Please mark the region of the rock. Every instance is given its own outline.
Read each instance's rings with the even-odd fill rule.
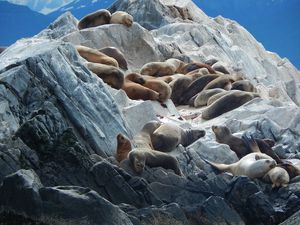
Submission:
[[[203,204],[199,205],[188,206],[184,208],[184,210],[186,214],[190,224],[202,224],[206,225],[211,224],[245,224],[244,222],[236,211],[230,207],[228,205],[224,200],[223,198],[216,196],[210,196]]]
[[[299,223],[300,219],[300,210],[291,216],[286,220],[282,223],[279,224],[281,225],[297,225]]]

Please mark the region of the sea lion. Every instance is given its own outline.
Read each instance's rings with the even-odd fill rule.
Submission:
[[[287,187],[290,180],[290,178],[288,172],[283,168],[279,166],[276,166],[267,172],[262,178],[265,182],[272,183],[272,188],[279,187]]]
[[[214,118],[234,109],[239,107],[249,101],[256,97],[260,96],[259,95],[254,93],[246,92],[235,90],[235,92],[231,93],[228,94],[224,96],[217,100],[205,109],[202,113],[202,118],[207,120],[210,119]]]
[[[234,82],[233,81],[231,89],[234,90],[239,90],[249,92],[254,92],[255,90],[255,88],[252,83],[248,80],[239,80]]]
[[[178,59],[174,58],[170,58],[168,59],[164,62],[169,63],[175,67],[175,73],[179,73],[179,71],[181,71],[183,66],[184,66],[187,64],[182,61]]]
[[[149,62],[142,66],[141,71],[140,69],[140,74],[145,75],[153,76],[158,77],[167,75],[171,75],[175,74],[176,68],[177,70],[176,66],[169,62]]]
[[[226,95],[230,93],[232,93],[236,90],[227,91],[223,89],[225,91],[218,93],[216,93],[216,94],[209,97],[207,101],[207,106],[211,105],[213,103],[217,100]],[[214,90],[212,89],[207,89],[210,90]]]
[[[257,144],[257,149],[255,144],[252,144],[252,146],[248,146],[246,143],[248,138],[245,134],[240,138],[233,135],[232,134],[229,128],[225,126],[217,126],[213,125],[212,129],[215,135],[216,139],[217,142],[229,145],[230,149],[234,151],[237,155],[239,159],[240,158],[252,152],[261,152],[268,155],[274,159],[277,163],[281,163],[282,161],[272,149],[272,147],[274,144],[271,140],[267,139],[253,139],[255,140]]]
[[[143,127],[139,133],[134,136],[133,140],[132,140],[135,147],[140,148],[145,148],[154,149],[153,145],[151,141],[151,136],[154,131],[162,125],[162,123],[158,121],[153,120],[148,122],[143,126]]]
[[[117,11],[115,12],[111,15],[110,22],[108,23],[113,24],[122,24],[128,27],[132,26],[133,22],[133,17],[129,14],[127,12],[121,11]]]
[[[160,102],[164,102],[171,97],[171,94],[172,90],[170,86],[165,82],[161,80],[151,79],[147,79],[143,85],[144,86],[153,90],[159,93],[159,100]]]
[[[83,17],[79,22],[77,26],[79,30],[91,27],[94,27],[99,26],[105,24],[110,24],[111,14],[108,10],[104,9],[100,9],[102,10],[98,10]]]
[[[225,92],[225,90],[221,88],[213,88],[215,89],[210,89],[201,91],[198,95],[196,95],[192,102],[191,101],[190,105],[196,107],[206,106],[207,104],[208,99],[212,96],[219,93],[224,92]]]
[[[117,137],[117,148],[116,155],[115,157],[118,162],[120,162],[125,159],[127,158],[128,154],[132,149],[131,143],[129,139],[127,138],[122,134],[118,134]]]
[[[215,74],[216,72],[212,67],[206,64],[197,62],[192,62],[190,63],[189,63],[185,65],[179,70],[177,72],[179,73],[186,74],[194,70],[202,68],[206,68],[209,72],[211,74]]]
[[[214,58],[213,58],[206,60],[204,63],[210,66],[211,66],[218,62],[218,60]]]
[[[220,72],[224,74],[230,74],[230,72],[225,68],[226,67],[221,64],[217,62],[217,64],[216,62],[213,66],[212,64],[212,68],[216,71]]]
[[[181,77],[177,79],[172,86],[171,100],[172,100],[175,105],[179,105],[181,103],[182,95],[186,89],[192,82],[193,81],[192,78],[188,77]]]
[[[243,175],[247,176],[252,179],[255,178],[261,178],[270,170],[276,166],[276,162],[269,156],[263,153],[251,153],[243,157],[237,162],[230,164],[214,163],[207,160],[204,160],[213,167],[219,170],[220,171],[226,172],[230,172],[233,176],[239,176]]]
[[[215,75],[205,75],[195,80],[183,91],[181,96],[179,100],[179,104],[186,105],[192,97],[200,92],[210,83],[214,80],[220,77],[217,75],[213,74]]]
[[[246,146],[245,142],[240,138],[237,137],[233,135],[232,134],[229,128],[225,126],[214,126],[216,125],[212,126],[212,131],[214,132],[216,139],[216,140],[218,143],[227,144],[230,148],[231,150],[235,152],[239,159],[248,154],[251,153],[250,149]]]
[[[126,93],[129,98],[133,100],[159,100],[159,93],[153,90],[143,86],[144,82],[145,84],[145,79],[140,75],[136,73],[130,73],[132,74],[128,74],[125,78],[125,81],[122,87],[122,88]]]
[[[152,168],[153,167],[162,167],[166,169],[172,169],[175,173],[176,174],[180,176],[182,175],[181,171],[179,167],[179,163],[175,157],[163,152],[152,150],[147,149],[149,148],[134,148],[133,150],[129,152],[128,157],[132,168],[136,173],[140,174],[143,172],[145,165],[146,165]]]
[[[300,168],[299,168],[291,162],[290,162],[286,160],[283,160],[285,161],[281,161],[283,162],[277,165],[277,166],[282,168],[286,170],[288,172],[290,179],[294,179],[293,178],[300,175]]]
[[[121,69],[128,70],[128,65],[126,59],[124,55],[118,48],[112,47],[106,47],[98,50],[99,51],[110,57],[114,58],[118,63],[118,64]]]
[[[95,63],[99,63],[113,66],[118,68],[119,66],[117,61],[113,58],[108,56],[101,52],[100,52],[96,49],[90,48],[85,46],[77,45],[76,48],[81,57],[85,58],[87,61]]]
[[[230,79],[226,76],[221,76],[223,75],[219,76],[217,75],[218,77],[217,78],[212,80],[208,83],[207,84],[203,89],[204,90],[216,88],[221,88],[225,90],[230,90],[231,88],[231,83]]]
[[[103,80],[104,82],[108,84],[112,87],[116,89],[121,89],[124,84],[124,75],[122,71],[117,68],[116,67],[103,64],[88,62],[87,61],[86,65],[88,68],[90,70]]]
[[[200,138],[206,135],[204,130],[196,129],[184,129],[177,125],[169,123],[164,123],[152,133],[151,137],[151,141],[155,150],[157,150],[165,152],[169,152],[176,148],[179,144],[181,144],[185,147],[191,144]]]

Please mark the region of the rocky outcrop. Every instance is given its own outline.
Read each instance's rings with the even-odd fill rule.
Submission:
[[[216,143],[211,125],[227,125],[236,136],[248,131],[258,138],[271,138],[277,143],[273,148],[280,157],[300,159],[299,146],[300,132],[298,124],[300,119],[298,86],[300,74],[289,61],[265,50],[248,32],[235,22],[221,17],[209,18],[190,1],[156,0],[152,1],[136,0],[116,1],[110,11],[123,10],[132,14],[136,22],[130,28],[119,24],[110,24],[78,31],[76,26],[78,21],[69,13],[63,15],[46,29],[33,38],[20,40],[0,55],[0,185],[0,205],[10,212],[1,212],[9,221],[10,215],[21,214],[20,218],[41,221],[43,216],[81,223],[104,224],[278,224],[293,215],[285,224],[291,224],[300,208],[299,176],[292,179],[288,187],[275,189],[259,180],[251,180],[246,177],[233,177],[227,174],[218,174],[203,159],[226,163],[236,162],[237,157],[227,145]],[[210,59],[216,59],[232,73],[240,73],[253,82],[262,95],[262,99],[255,99],[240,107],[207,122],[199,117],[203,109],[176,107],[169,100],[165,109],[159,103],[148,101],[130,101],[123,91],[110,88],[84,66],[84,60],[80,58],[73,44],[80,44],[99,49],[108,46],[118,47],[125,55],[129,65],[129,71],[137,71],[146,63],[152,61],[162,61],[170,57],[203,62]],[[163,121],[170,121],[186,128],[194,127],[205,129],[207,135],[186,148],[179,146],[171,154],[178,159],[183,176],[179,177],[171,171],[160,168],[146,168],[142,175],[138,176],[119,167],[114,158],[117,134],[122,133],[130,138],[138,132],[147,121],[157,119],[157,115]],[[178,115],[187,120],[183,121],[178,120]]]

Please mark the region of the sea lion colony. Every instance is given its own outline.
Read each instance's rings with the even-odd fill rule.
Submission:
[[[178,59],[171,58],[161,62],[148,62],[138,70],[125,74],[128,69],[125,53],[114,47],[108,46],[99,50],[83,46],[76,46],[78,53],[87,61],[86,66],[107,84],[116,89],[123,89],[129,98],[135,100],[156,100],[162,103],[169,99],[173,101],[175,105],[188,105],[192,107],[206,107],[202,113],[202,119],[208,120],[234,109],[259,96],[253,84],[238,74],[231,74],[227,68],[219,63],[217,59],[211,59],[204,62],[194,62],[186,63]],[[205,135],[205,131],[200,129],[196,130],[185,130],[176,125],[154,121],[149,121],[137,135],[130,140],[122,134],[117,135],[117,150],[115,156],[121,167],[125,161],[138,176],[144,170],[145,166],[154,167],[161,167],[172,170],[178,175],[182,175],[179,164],[176,158],[168,153],[180,144],[185,147],[196,141]],[[300,169],[292,163],[279,158],[273,151],[269,141],[250,138],[239,138],[233,135],[227,127],[217,126],[212,126],[217,142],[229,145],[230,149],[234,151],[240,159],[237,163],[227,165],[210,162],[204,159],[208,164],[221,171],[228,171],[235,175],[246,175],[252,178],[260,178],[267,182],[271,182],[274,187],[286,186],[293,177],[300,175]],[[128,27],[133,25],[133,17],[126,12],[118,11],[112,14],[103,9],[87,15],[78,22],[78,29],[85,29],[106,24],[121,24]]]

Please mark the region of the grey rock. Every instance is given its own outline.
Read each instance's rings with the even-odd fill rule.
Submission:
[[[280,225],[295,225],[299,224],[300,218],[300,210],[294,214],[284,221],[285,222],[280,223]]]

